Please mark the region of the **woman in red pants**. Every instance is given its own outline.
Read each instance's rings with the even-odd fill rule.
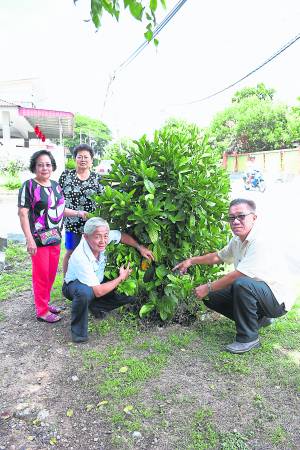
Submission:
[[[87,212],[83,211],[76,211],[71,209],[65,208],[65,200],[60,185],[55,181],[51,180],[52,172],[56,170],[56,163],[52,154],[46,150],[40,150],[33,154],[30,161],[30,171],[35,174],[35,177],[25,181],[19,191],[18,204],[18,212],[22,229],[26,238],[27,250],[31,257],[32,261],[32,280],[35,306],[37,319],[45,322],[52,323],[59,321],[59,308],[49,304],[51,290],[56,276],[59,260],[60,252],[61,230],[64,216],[71,217],[80,217],[86,219]]]

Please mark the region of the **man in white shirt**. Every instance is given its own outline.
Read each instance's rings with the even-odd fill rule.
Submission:
[[[204,303],[210,308],[234,321],[236,326],[236,340],[231,344],[226,346],[227,350],[233,353],[244,353],[260,345],[258,331],[263,326],[272,324],[272,318],[278,317],[286,313],[292,306],[294,300],[293,293],[289,291],[284,265],[274,241],[262,236],[256,223],[256,205],[252,200],[244,199],[235,199],[230,203],[228,220],[232,231],[235,236],[230,240],[229,244],[220,251],[190,258],[178,264],[174,269],[184,274],[191,265],[200,264],[206,264],[211,265],[223,263],[234,264],[234,270],[212,282],[208,282],[199,286],[195,290],[196,296],[201,299],[208,296]]]
[[[117,244],[120,242],[136,248],[144,258],[154,260],[152,252],[148,249],[140,244],[129,235],[116,230],[110,230],[109,225],[105,220],[96,217],[88,220],[84,226],[84,233],[83,238],[72,254],[68,264],[68,268],[62,290],[65,297],[72,300],[72,309],[71,326],[72,340],[77,343],[87,342],[88,338],[88,308],[98,318],[104,317],[105,313],[121,306],[136,301],[135,297],[130,297],[116,293],[115,290],[121,282],[127,279],[130,275],[132,271],[129,266],[120,268],[118,277],[109,281],[104,280],[104,275],[106,260],[105,249],[110,242]]]

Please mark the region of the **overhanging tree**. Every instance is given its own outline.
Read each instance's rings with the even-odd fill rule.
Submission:
[[[205,266],[193,267],[188,275],[178,276],[172,272],[172,267],[184,258],[221,248],[226,243],[228,226],[225,221],[228,205],[229,180],[220,163],[218,152],[209,146],[207,137],[201,137],[197,126],[172,122],[155,134],[153,141],[147,140],[145,136],[139,140],[129,154],[121,153],[117,157],[109,175],[103,177],[102,182],[105,187],[104,194],[97,198],[98,208],[96,213],[110,222],[112,227],[131,234],[140,242],[150,247],[155,255],[155,264],[148,267],[148,261],[142,261],[136,251],[126,246],[111,249],[114,263],[108,266],[106,274],[109,278],[117,276],[116,260],[119,265],[132,261],[133,273],[129,280],[121,284],[121,289],[128,294],[139,296],[141,308],[140,316],[158,313],[163,320],[172,318],[178,306],[184,304],[189,308],[196,303],[191,292],[194,286],[213,278],[220,268]]]
[[[139,21],[147,21],[146,29],[144,36],[149,42],[153,37],[153,30],[156,24],[156,13],[159,2],[166,9],[166,0],[144,0],[140,1],[136,0],[123,0],[123,2],[116,0],[91,0],[91,18],[97,29],[101,26],[101,18],[104,13],[110,14],[114,19],[118,20],[121,12],[121,4],[124,8],[124,11],[128,11],[133,18]],[[73,0],[76,5],[78,0]],[[154,43],[157,44],[157,40],[154,39]]]

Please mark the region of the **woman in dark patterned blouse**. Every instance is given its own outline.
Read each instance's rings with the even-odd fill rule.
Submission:
[[[60,309],[53,305],[49,304],[51,291],[56,275],[59,261],[60,249],[60,242],[53,242],[53,237],[61,228],[63,216],[72,217],[77,217],[78,212],[65,207],[65,200],[61,188],[57,182],[50,179],[52,173],[56,168],[56,163],[52,154],[46,150],[41,150],[36,152],[31,156],[30,165],[30,171],[35,174],[35,177],[24,182],[19,192],[18,203],[18,212],[22,229],[26,238],[27,250],[31,257],[32,261],[32,276],[34,299],[36,310],[37,319],[51,323],[61,320],[59,316]],[[38,233],[46,231],[52,233],[52,241],[43,243]],[[80,216],[85,219],[88,214],[84,211],[80,211]]]
[[[73,154],[75,158],[76,165],[76,169],[70,170],[65,170],[61,175],[59,179],[59,183],[62,188],[66,202],[66,206],[75,210],[81,211],[94,212],[96,209],[96,203],[90,198],[94,194],[101,195],[103,188],[100,182],[101,178],[100,175],[91,170],[94,154],[93,150],[88,144],[81,144],[74,148]],[[65,227],[65,241],[66,251],[63,262],[63,268],[64,274],[66,273],[70,256],[79,243],[83,233],[84,221],[79,217],[71,218],[66,218]]]

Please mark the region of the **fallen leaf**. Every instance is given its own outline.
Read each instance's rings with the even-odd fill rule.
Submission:
[[[73,409],[68,409],[66,413],[67,417],[73,417],[74,413]]]
[[[102,400],[104,401],[100,401],[97,405],[97,407],[107,405],[109,402],[106,400]]]
[[[128,371],[128,367],[126,366],[124,366],[120,368],[119,371],[121,373],[126,373]]]
[[[40,419],[37,418],[33,420],[32,423],[32,424],[36,426],[40,426],[41,424],[41,423]]]
[[[87,404],[86,407],[86,411],[89,412],[93,409],[94,409],[94,405],[92,404]]]
[[[52,445],[52,446],[57,444],[57,441],[56,437],[51,437],[49,441],[50,445]]]
[[[123,411],[126,413],[130,413],[133,409],[133,406],[131,405],[126,405],[128,406],[124,407]]]

